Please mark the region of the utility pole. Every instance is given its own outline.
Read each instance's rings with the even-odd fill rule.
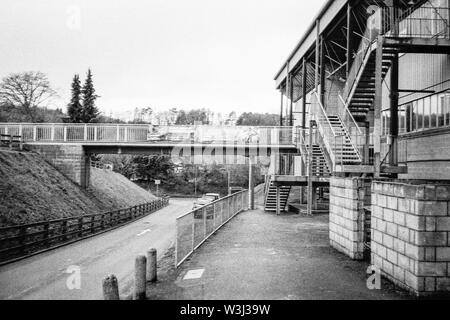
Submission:
[[[194,189],[195,197],[197,197],[197,167],[194,163]]]
[[[255,206],[254,195],[254,190],[253,171],[253,163],[254,161],[253,156],[249,156],[249,208],[250,210],[254,210]]]

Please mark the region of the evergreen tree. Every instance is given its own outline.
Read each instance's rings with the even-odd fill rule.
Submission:
[[[95,104],[95,102],[98,97],[95,93],[95,89],[94,89],[91,70],[89,68],[85,82],[82,89],[83,108],[82,117],[82,121],[85,123],[96,122],[99,115],[99,112]]]
[[[75,75],[72,82],[71,96],[72,95],[70,103],[68,105],[68,115],[70,118],[70,122],[73,123],[77,123],[82,122],[82,116],[83,108],[80,101],[81,97],[81,85],[79,77],[79,75],[75,74]]]

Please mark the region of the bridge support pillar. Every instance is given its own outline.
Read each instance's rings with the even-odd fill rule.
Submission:
[[[90,165],[89,156],[81,145],[69,145],[27,145],[25,146],[27,150],[33,151],[41,155],[48,162],[56,168],[60,172],[69,179],[83,188],[87,188],[89,186],[90,174]]]

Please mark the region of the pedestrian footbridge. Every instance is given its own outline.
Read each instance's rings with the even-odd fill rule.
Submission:
[[[269,155],[276,152],[286,153],[297,152],[297,136],[293,127],[222,126],[197,125],[192,126],[114,124],[67,124],[63,123],[51,124],[5,123],[0,123],[0,134],[5,134],[21,136],[26,145],[78,145],[83,147],[87,153],[159,153],[166,154],[179,151],[181,155],[193,155],[198,151],[214,154],[242,155],[246,156],[253,155]]]
[[[40,153],[44,157],[64,174],[83,187],[87,187],[89,183],[90,154],[129,154],[152,155],[168,155],[175,159],[188,158],[195,163],[200,163],[213,160],[217,163],[232,164],[239,163],[243,157],[268,157],[278,154],[297,154],[300,131],[293,127],[224,126],[195,125],[190,126],[115,124],[92,123],[88,124],[57,123],[53,124],[43,123],[0,123],[0,135],[20,136],[26,149]]]

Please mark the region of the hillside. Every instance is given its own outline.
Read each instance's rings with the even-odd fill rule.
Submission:
[[[13,152],[0,150],[0,226],[12,225],[96,213],[127,207],[150,201],[155,197],[119,174],[99,169],[91,169],[91,187],[86,191],[81,189],[44,160],[38,154],[23,152]]]

